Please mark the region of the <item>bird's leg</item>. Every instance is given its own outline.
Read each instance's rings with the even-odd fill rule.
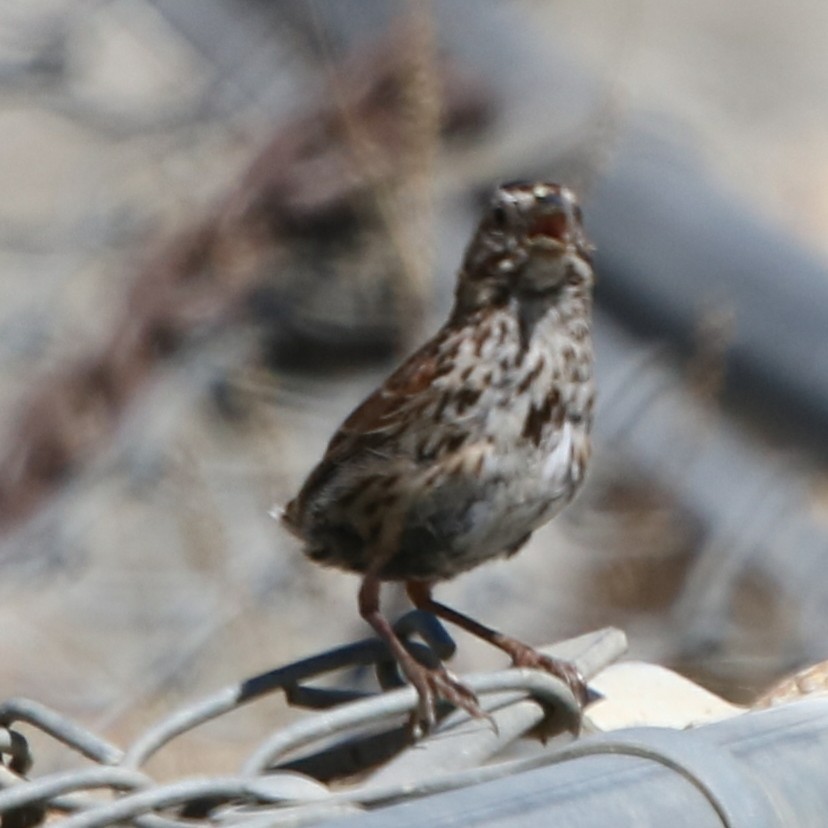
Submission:
[[[381,582],[375,575],[369,574],[364,577],[359,591],[358,602],[360,614],[367,621],[386,644],[405,675],[419,695],[417,718],[419,723],[426,732],[432,728],[436,721],[435,705],[438,699],[442,699],[464,710],[475,718],[485,717],[475,694],[461,683],[453,679],[443,667],[430,668],[421,664],[409,653],[380,609],[379,597]]]
[[[469,617],[432,599],[430,583],[419,581],[406,581],[406,590],[412,602],[417,608],[431,613],[461,628],[506,652],[512,659],[514,666],[542,669],[564,681],[583,709],[594,698],[579,670],[570,662],[544,655],[528,645],[488,627]]]

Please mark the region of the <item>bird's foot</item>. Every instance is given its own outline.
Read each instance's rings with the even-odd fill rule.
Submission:
[[[432,730],[436,722],[436,704],[441,700],[463,710],[474,718],[486,718],[475,693],[459,681],[452,677],[444,667],[430,668],[416,663],[416,665],[406,665],[405,674],[417,692],[419,699],[418,706],[412,717],[412,726],[415,733],[424,735]]]
[[[562,680],[569,688],[582,710],[591,703],[599,699],[600,695],[588,687],[585,679],[575,665],[570,662],[543,654],[528,646],[515,641],[510,649],[514,666],[538,669],[542,670]]]

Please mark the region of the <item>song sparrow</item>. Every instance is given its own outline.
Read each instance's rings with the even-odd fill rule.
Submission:
[[[361,574],[359,613],[385,641],[420,697],[419,716],[426,728],[434,722],[434,703],[439,697],[481,716],[475,695],[443,669],[423,666],[409,654],[380,610],[379,595],[382,581],[403,581],[414,605],[452,622],[508,652],[516,665],[540,667],[566,680],[583,706],[588,699],[586,685],[572,665],[546,656],[431,599],[432,586],[499,555],[514,555],[537,528],[561,511],[582,483],[590,451],[589,435],[594,399],[590,322],[593,272],[579,207],[571,190],[553,183],[513,183],[498,187],[468,248],[459,274],[453,311],[443,328],[396,371],[345,420],[295,499],[286,506],[282,522],[306,544],[305,552],[312,560]]]

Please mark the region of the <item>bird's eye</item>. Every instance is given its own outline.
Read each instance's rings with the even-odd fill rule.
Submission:
[[[491,212],[493,223],[497,229],[501,229],[505,227],[507,222],[507,217],[505,209],[501,206],[495,206]]]

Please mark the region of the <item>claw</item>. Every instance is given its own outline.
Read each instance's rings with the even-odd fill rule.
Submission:
[[[590,704],[603,698],[601,694],[591,689],[578,669],[570,662],[545,655],[524,644],[512,649],[514,666],[543,670],[560,679],[565,683],[572,693],[580,708],[580,711],[576,718],[562,724],[574,737],[580,735],[583,722],[583,711]],[[536,730],[536,734],[544,744],[549,737],[559,731],[562,723],[558,721],[553,710],[552,716],[547,718]]]
[[[413,717],[412,729],[415,734],[424,735],[432,730],[437,721],[436,704],[439,699],[465,711],[472,718],[488,718],[481,708],[477,696],[467,687],[455,679],[443,667],[433,668],[417,665],[415,669],[405,669],[408,679],[417,691],[419,698],[418,705]]]
[[[589,688],[584,677],[573,663],[542,654],[529,647],[524,647],[513,655],[513,662],[516,667],[524,667],[541,669],[561,679],[569,688],[582,709],[602,698],[601,694]]]

